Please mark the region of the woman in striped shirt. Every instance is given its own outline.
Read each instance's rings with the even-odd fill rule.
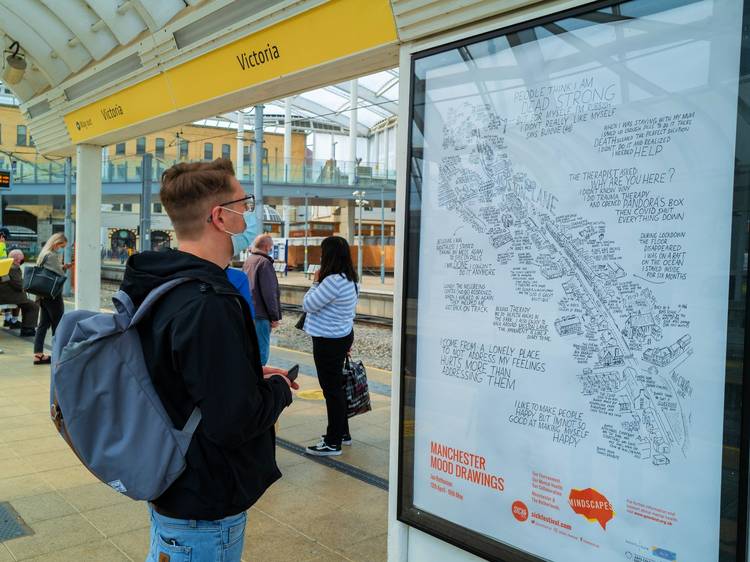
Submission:
[[[306,453],[318,456],[341,455],[341,444],[351,445],[346,406],[343,370],[345,358],[353,343],[353,323],[358,296],[358,278],[353,266],[348,243],[343,237],[331,236],[323,240],[321,247],[322,253],[320,270],[315,274],[314,283],[303,298],[303,309],[307,313],[303,330],[313,338],[313,354],[319,381],[325,397],[328,420],[327,431],[318,444],[308,447]]]

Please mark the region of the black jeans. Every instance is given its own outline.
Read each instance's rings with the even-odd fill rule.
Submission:
[[[53,337],[64,311],[64,304],[61,294],[56,298],[42,298],[39,300],[40,310],[40,318],[35,337],[34,344],[34,354],[42,353],[44,349],[44,343],[47,331],[51,326]]]
[[[313,337],[313,354],[320,386],[321,386],[326,402],[328,424],[325,439],[327,444],[337,446],[341,445],[343,435],[349,433],[348,419],[346,413],[347,406],[343,370],[346,355],[352,345],[354,337],[353,332],[343,338],[335,338]]]

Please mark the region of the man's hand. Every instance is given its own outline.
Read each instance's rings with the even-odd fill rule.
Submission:
[[[267,366],[263,366],[263,375],[265,379],[267,379],[273,376],[277,375],[282,377],[291,389],[295,390],[299,390],[299,385],[296,381],[292,382],[286,377],[287,371],[279,368]]]
[[[273,321],[270,323],[271,329],[275,329],[279,327],[280,323],[280,321]]]
[[[296,390],[300,389],[299,388],[299,384],[295,381],[290,381],[284,374],[278,373],[273,373],[268,375],[264,375],[264,378],[267,379],[272,378],[270,377],[277,376],[283,378],[283,379],[291,389]]]

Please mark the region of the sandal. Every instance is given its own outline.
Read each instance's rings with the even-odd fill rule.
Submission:
[[[42,354],[35,354],[33,364],[35,365],[39,365],[50,364],[51,362],[51,356]]]

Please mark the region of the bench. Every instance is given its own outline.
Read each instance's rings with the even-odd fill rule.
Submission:
[[[319,264],[309,264],[306,272],[305,273],[306,277],[309,279],[313,276],[314,276],[317,271],[321,269]]]

